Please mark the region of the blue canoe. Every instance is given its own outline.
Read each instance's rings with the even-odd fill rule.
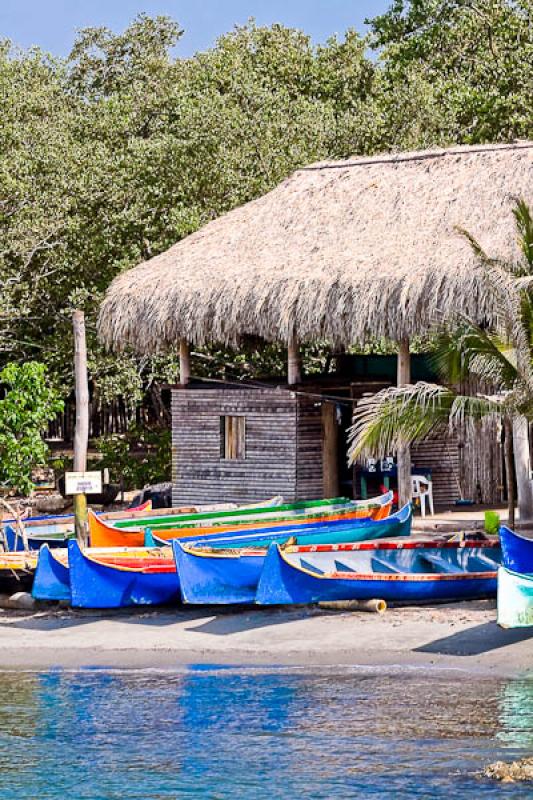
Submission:
[[[307,543],[320,542],[328,535],[336,541],[347,541],[409,535],[412,517],[409,505],[400,511],[382,520],[364,520],[309,524],[306,528],[311,533],[301,534],[302,526],[286,526],[267,529],[274,533],[280,533],[280,541],[285,541],[296,533],[298,542]],[[70,600],[71,596],[69,569],[64,560],[58,559],[50,551],[49,545],[45,544],[41,547],[33,585],[32,595],[38,600]],[[258,581],[263,559],[266,552],[266,547],[251,562],[254,578],[251,585],[254,593]],[[241,571],[246,560],[241,560],[237,566],[240,576],[236,581],[236,586],[240,589],[249,585],[250,578]],[[228,549],[235,546],[234,540],[226,534],[224,541],[216,542],[217,547]],[[247,602],[242,598],[219,600],[195,600],[191,598],[190,602]],[[145,538],[147,546],[153,546],[155,542],[148,531]],[[265,529],[261,527],[261,533],[266,536]],[[197,590],[201,592],[201,585],[199,581]],[[162,544],[168,546],[168,542],[162,540]],[[97,553],[89,554],[98,557]]]
[[[507,569],[520,574],[533,574],[533,539],[525,537],[513,531],[506,526],[502,526],[499,531],[502,550],[502,565]]]
[[[64,532],[61,525],[55,525],[45,534],[41,534],[34,537],[26,529],[26,539],[29,550],[39,550],[43,544],[48,544],[49,547],[65,547],[68,539],[75,536],[73,532],[69,533]],[[20,552],[24,551],[24,542],[22,537],[13,526],[9,524],[5,524],[3,529],[5,546],[6,550],[10,552]]]
[[[502,566],[498,571],[498,582],[497,621],[500,626],[507,628],[528,627],[533,626],[533,574],[519,574]]]
[[[209,546],[202,546],[201,541],[190,544],[174,540],[172,546],[180,583],[182,601],[191,604],[244,604],[253,602],[269,544],[273,540],[281,543],[294,536],[296,545],[311,546],[332,543],[333,547],[339,544],[381,539],[387,537],[399,537],[408,536],[411,530],[412,514],[411,505],[407,504],[400,511],[383,520],[367,520],[348,523],[312,524],[306,526],[305,530],[286,527],[281,534],[279,527],[275,529],[270,539],[264,535],[259,539],[251,537],[249,541],[239,537],[237,542],[233,539],[209,542]]]
[[[487,544],[468,542],[449,542],[439,545],[410,542],[390,552],[371,553],[370,564],[367,550],[362,557],[361,551],[336,553],[332,564],[325,566],[316,562],[311,550],[293,553],[291,547],[284,551],[276,544],[271,545],[264,563],[256,594],[256,602],[263,605],[276,604],[305,604],[323,601],[382,599],[388,602],[406,603],[464,599],[489,596],[496,593],[496,573],[501,557],[500,547],[493,541]]]
[[[255,547],[266,547],[273,542],[285,543],[289,538],[296,537],[299,543],[340,543],[395,536],[410,535],[412,516],[410,504],[406,504],[399,512],[383,519],[375,520],[369,517],[310,522],[290,523],[268,527],[260,526],[243,531],[238,529],[223,533],[212,533],[194,537],[194,544],[207,543],[218,548]],[[160,538],[149,529],[145,529],[144,546],[161,546],[168,545],[169,541]],[[175,541],[192,541],[190,535],[180,538],[179,531],[176,531]]]
[[[91,608],[113,608],[143,605],[159,605],[178,602],[180,598],[179,583],[175,564],[164,566],[149,566],[127,567],[101,563],[96,557],[83,553],[75,540],[68,543],[71,598],[72,607]]]

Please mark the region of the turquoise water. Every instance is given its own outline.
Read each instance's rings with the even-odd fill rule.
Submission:
[[[512,759],[533,752],[533,680],[479,680],[459,671],[430,678],[418,671],[388,674],[363,670],[317,670],[189,667],[176,672],[82,670],[0,674],[0,783],[2,800],[130,800],[261,798],[395,798],[533,798],[533,791],[516,784],[498,785],[475,775],[482,765],[498,758]]]

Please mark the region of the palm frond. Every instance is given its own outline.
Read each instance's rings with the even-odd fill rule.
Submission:
[[[474,396],[458,395],[450,389],[439,385],[420,382],[406,387],[393,387],[385,389],[373,396],[361,400],[354,411],[353,423],[348,433],[350,445],[348,455],[351,464],[363,456],[382,456],[424,439],[444,428],[458,429],[468,421],[479,421],[490,416],[501,414],[504,396]]]
[[[525,261],[524,270],[521,275],[528,274],[530,277],[533,272],[533,216],[527,203],[523,199],[519,199],[513,211],[517,228],[520,248],[524,256]]]
[[[526,386],[528,391],[533,399],[533,384],[531,319],[533,319],[533,312],[529,295],[519,289],[516,282],[508,267],[491,259],[487,260],[481,258],[479,263],[483,279],[487,281],[494,296],[494,304],[499,309],[500,321],[494,333],[509,343],[515,349],[517,378]]]
[[[485,329],[465,318],[458,316],[454,322],[445,326],[434,340],[434,347],[431,357],[432,363],[444,380],[451,384],[458,384],[474,374],[480,379],[501,389],[511,389],[517,380],[517,372],[515,351],[504,338]]]

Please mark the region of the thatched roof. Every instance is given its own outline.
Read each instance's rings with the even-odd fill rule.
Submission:
[[[467,229],[492,256],[518,257],[515,226],[511,211],[519,196],[533,205],[533,142],[508,145],[477,146],[364,158],[317,164],[299,170],[271,192],[215,220],[161,254],[119,276],[110,286],[101,308],[99,328],[103,341],[118,349],[129,345],[141,352],[162,350],[184,337],[196,345],[212,341],[234,344],[245,335],[258,335],[269,340],[287,340],[295,333],[302,341],[321,339],[347,345],[378,335],[396,339],[425,332],[437,313],[462,312],[481,319],[491,312],[484,281],[470,245],[458,229]]]

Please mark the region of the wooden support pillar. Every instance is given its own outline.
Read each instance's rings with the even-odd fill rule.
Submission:
[[[513,427],[512,422],[507,416],[504,420],[504,426],[505,440],[504,445],[505,471],[507,487],[508,524],[513,530],[515,526],[515,512],[516,508],[515,487],[514,453],[513,446]]]
[[[526,525],[529,529],[533,524],[533,489],[529,434],[529,424],[524,416],[515,417],[512,424],[515,474],[516,474],[518,508],[521,526]]]
[[[75,358],[75,381],[76,415],[74,442],[74,461],[73,468],[75,472],[85,472],[87,467],[87,456],[89,425],[89,400],[85,322],[83,311],[77,310],[73,312],[73,323]],[[87,502],[85,494],[76,494],[74,498],[75,530],[79,544],[83,547],[88,544]]]
[[[338,452],[339,433],[337,421],[336,408],[335,403],[331,402],[322,402],[322,431],[323,439],[322,450],[323,472],[323,489],[324,497],[335,497],[339,496],[339,475]]]
[[[412,496],[411,463],[410,450],[408,446],[399,449],[397,454],[398,476],[398,501],[400,507],[411,500]],[[405,386],[411,382],[411,364],[409,346],[409,340],[405,338],[398,343],[397,382],[398,387]]]
[[[298,342],[295,336],[292,336],[288,343],[288,385],[294,385],[300,383],[302,378],[301,361],[299,346]]]
[[[189,383],[191,370],[190,369],[190,352],[189,343],[184,339],[180,339],[180,348],[179,367],[180,373],[179,377],[181,386],[185,386]]]

